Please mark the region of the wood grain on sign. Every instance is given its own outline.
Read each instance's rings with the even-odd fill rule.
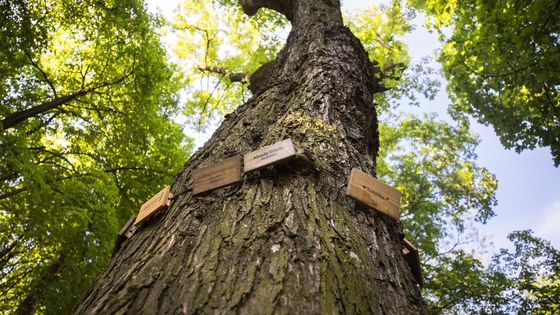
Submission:
[[[170,205],[171,199],[170,186],[168,186],[163,189],[141,206],[141,208],[133,225],[137,225],[150,217],[157,212],[166,208]]]
[[[401,192],[396,189],[357,169],[352,169],[348,185],[346,194],[353,199],[377,210],[396,220],[399,220],[399,213]]]
[[[414,277],[418,284],[422,287],[423,285],[423,280],[419,256],[419,253],[417,249],[411,242],[406,239],[403,239],[403,254],[407,262],[410,267]]]
[[[215,189],[241,181],[241,157],[233,157],[211,165],[196,169],[192,172],[193,180],[193,194],[195,195],[207,191]]]
[[[283,161],[293,156],[296,154],[294,146],[290,138],[276,143],[262,148],[244,155],[244,168],[245,172],[256,170],[265,166]]]

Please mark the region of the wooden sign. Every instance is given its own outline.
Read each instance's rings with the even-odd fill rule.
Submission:
[[[348,185],[346,195],[355,200],[373,208],[383,213],[396,220],[399,220],[399,213],[401,192],[394,188],[359,170],[354,168],[352,169]]]
[[[212,165],[196,169],[192,172],[193,180],[193,194],[198,194],[207,191],[215,189],[241,181],[241,157],[233,157]]]
[[[245,172],[256,170],[263,167],[286,160],[296,154],[294,146],[290,138],[271,145],[263,147],[262,148],[244,155],[244,168]]]
[[[137,229],[137,228],[135,225],[134,227],[135,217],[131,217],[129,221],[122,227],[119,233],[119,235],[121,235],[127,238],[130,238],[134,234]]]
[[[123,242],[128,239],[134,234],[137,229],[137,228],[134,224],[135,220],[134,216],[129,219],[129,220],[121,229],[117,236],[113,250],[112,255],[113,256],[119,251],[121,247]]]
[[[423,281],[420,262],[419,255],[417,248],[409,241],[407,239],[403,239],[403,247],[402,251],[407,263],[410,267],[414,277],[418,284],[422,287],[423,285]]]
[[[170,186],[168,186],[163,189],[141,206],[141,208],[133,225],[137,225],[144,221],[150,217],[157,212],[166,208],[170,205],[171,199]]]

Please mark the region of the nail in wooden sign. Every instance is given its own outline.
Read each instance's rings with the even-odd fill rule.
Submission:
[[[399,220],[399,213],[401,192],[394,188],[359,170],[354,168],[352,169],[348,185],[346,195],[353,199],[377,210],[387,215],[395,220]]]
[[[200,168],[194,170],[192,174],[193,178],[193,194],[198,194],[207,191],[215,189],[241,181],[241,157],[234,157],[222,161],[215,164]]]
[[[421,268],[418,250],[411,242],[406,239],[403,239],[403,247],[402,251],[407,263],[410,267],[414,277],[418,284],[422,287],[423,285],[423,280],[421,272]]]
[[[133,225],[137,225],[144,221],[150,217],[157,212],[166,208],[170,205],[171,200],[170,186],[168,186],[163,189],[141,206],[141,208]]]
[[[244,155],[244,168],[245,172],[256,170],[263,167],[286,160],[296,154],[294,146],[290,138],[271,145],[263,147],[262,148]]]

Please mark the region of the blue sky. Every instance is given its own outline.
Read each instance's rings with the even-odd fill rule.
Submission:
[[[472,130],[480,136],[482,140],[477,150],[479,165],[485,167],[497,176],[499,183],[497,192],[498,206],[493,210],[498,214],[485,225],[478,225],[480,232],[494,243],[495,248],[511,247],[506,237],[508,233],[515,230],[530,229],[534,230],[537,235],[551,241],[556,248],[560,248],[560,190],[560,169],[553,166],[548,149],[539,149],[518,154],[510,150],[505,150],[494,133],[492,128],[483,126],[473,121]],[[418,60],[425,56],[434,56],[435,50],[439,47],[437,36],[423,29],[421,18],[417,22],[417,26],[414,32],[405,36],[404,40],[407,44],[414,60]],[[425,100],[421,105],[422,111],[436,111],[444,119],[447,107],[450,102],[444,88],[433,102]],[[150,9],[159,8],[166,17],[170,17],[180,1],[176,0],[159,1],[155,0],[147,0]],[[343,10],[353,10],[362,8],[372,5],[376,1],[352,0],[343,0]],[[198,145],[204,143],[209,134],[199,134]],[[439,68],[438,64],[434,62],[431,66]]]

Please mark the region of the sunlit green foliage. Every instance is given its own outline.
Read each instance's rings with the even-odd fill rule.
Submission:
[[[246,89],[246,82],[234,84],[227,74],[200,70],[204,67],[214,67],[225,70],[229,73],[237,73],[248,74],[253,72],[261,65],[275,58],[284,41],[279,34],[283,33],[282,29],[288,22],[271,11],[261,10],[254,18],[248,18],[237,4],[214,0],[206,1],[194,1],[186,0],[181,5],[172,26],[177,39],[174,51],[182,67],[182,71],[185,81],[190,83],[185,96],[184,113],[191,124],[198,128],[202,129],[209,124],[208,120],[212,120],[230,111],[243,102],[244,97],[248,96]]]
[[[560,268],[560,251],[552,246],[550,242],[537,237],[530,231],[516,231],[507,236],[514,245],[514,251],[502,249],[495,257],[489,269],[504,273],[510,279],[509,298],[512,304],[516,306],[519,314],[558,314],[560,310]]]
[[[399,38],[411,30],[410,20],[411,16],[402,10],[399,2],[394,2],[392,6],[386,7],[382,6],[380,7],[373,5],[358,13],[351,13],[347,16],[345,21],[356,36],[361,40],[362,44],[367,51],[371,61],[377,64],[382,71],[379,75],[383,77],[383,85],[388,88],[394,88],[402,76],[403,71],[410,62],[410,58],[408,50],[404,42]]]
[[[439,30],[444,44],[439,59],[443,66],[449,85],[448,89],[454,103],[451,109],[455,116],[471,114],[482,123],[493,126],[496,133],[505,147],[520,151],[537,147],[549,147],[556,166],[560,165],[560,71],[560,4],[557,0],[519,1],[508,0],[486,1],[408,0],[411,4],[427,13],[431,20],[431,24]]]
[[[472,255],[460,250],[438,258],[437,264],[425,264],[427,287],[424,291],[424,295],[429,301],[430,311],[434,313],[457,314],[499,314],[510,313],[514,311],[514,306],[506,294],[512,283],[503,273],[486,269],[480,260],[475,259]]]
[[[117,231],[149,196],[171,180],[181,165],[187,160],[191,144],[171,118],[176,112],[178,84],[174,83],[174,71],[166,62],[166,55],[154,30],[158,22],[146,14],[142,1],[14,1],[0,0],[0,64],[0,114],[5,130],[0,130],[0,313],[24,306],[48,314],[68,314],[78,297],[106,265]],[[30,109],[38,110],[10,124],[6,122]]]
[[[485,268],[481,261],[461,251],[440,258],[438,264],[426,266],[430,269],[427,281],[430,285],[425,292],[425,296],[430,298],[432,310],[436,313],[444,312],[451,314],[557,314],[560,310],[558,297],[560,295],[560,251],[551,246],[549,242],[534,236],[531,231],[517,231],[508,236],[514,246],[514,251],[502,249]]]
[[[378,172],[380,177],[390,182],[403,193],[401,201],[401,215],[405,230],[418,244],[427,258],[437,256],[440,251],[437,241],[449,237],[452,229],[462,233],[465,228],[465,217],[472,213],[478,221],[485,222],[494,215],[492,208],[496,204],[495,195],[497,184],[495,176],[477,165],[475,151],[478,140],[464,125],[453,126],[440,120],[433,114],[420,118],[410,115],[405,115],[395,124],[387,122],[381,126],[380,132],[382,145],[378,162]]]

